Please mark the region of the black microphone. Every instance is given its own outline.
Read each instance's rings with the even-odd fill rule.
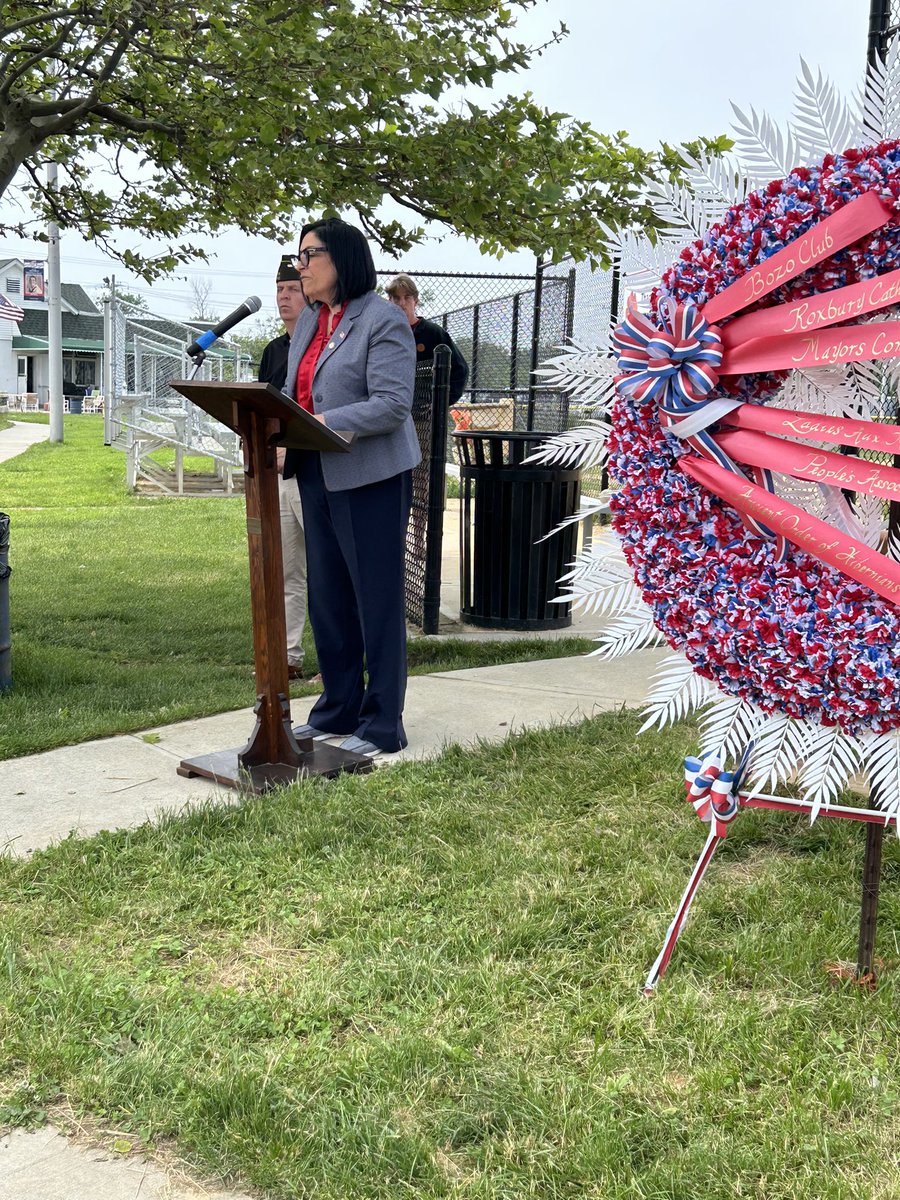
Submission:
[[[201,334],[187,349],[187,355],[193,357],[204,351],[215,341],[221,337],[237,324],[248,316],[259,311],[261,307],[261,300],[255,296],[250,296],[235,310],[211,329]]]

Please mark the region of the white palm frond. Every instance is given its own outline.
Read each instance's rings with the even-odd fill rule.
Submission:
[[[639,590],[634,583],[630,569],[620,554],[606,552],[595,557],[588,551],[578,556],[572,569],[558,581],[564,590],[558,598],[558,602],[571,602],[574,607],[592,615],[604,614],[617,617],[629,616],[640,617],[643,621],[652,620],[651,611],[642,598]]]
[[[900,135],[900,44],[895,36],[891,41],[886,57],[876,56],[874,62],[868,68],[865,83],[859,96],[859,103],[862,114],[861,131],[860,137],[863,144],[873,144]]]
[[[887,557],[895,561],[900,561],[900,538],[893,534],[889,536],[885,553]]]
[[[695,158],[682,149],[679,152],[685,164],[684,176],[694,195],[703,196],[710,207],[715,206],[718,212],[713,221],[719,221],[731,206],[743,203],[752,187],[751,182],[734,158],[726,154],[711,156],[699,154]]]
[[[629,234],[624,230],[609,226],[605,222],[597,220],[597,225],[600,233],[599,246],[609,259],[614,267],[618,267],[623,256],[625,242]]]
[[[622,239],[622,256],[620,261],[621,283],[621,294],[624,300],[630,294],[634,294],[639,307],[646,307],[651,291],[657,287],[663,274],[677,258],[684,244],[684,237],[659,236],[655,242],[630,234]]]
[[[883,408],[883,398],[885,387],[885,373],[883,363],[873,360],[846,364],[844,368],[845,383],[841,392],[847,406],[841,411],[826,410],[829,415],[847,416],[855,419],[873,420]]]
[[[854,500],[854,512],[860,530],[855,536],[866,545],[876,550],[880,548],[886,522],[886,507],[884,501],[879,497],[864,493],[857,493]]]
[[[886,734],[874,735],[867,739],[864,750],[864,771],[870,790],[871,799],[881,810],[890,813],[894,820],[898,822],[898,835],[900,835],[900,736],[896,730]]]
[[[549,436],[523,462],[530,464],[550,464],[584,468],[601,464],[607,460],[607,441],[612,428],[608,422],[600,420],[592,420],[583,425],[560,434]]]
[[[737,136],[736,143],[739,155],[751,170],[753,178],[768,181],[773,177],[785,177],[800,161],[799,149],[791,131],[783,133],[772,119],[765,113],[758,115],[752,107],[747,115],[732,102],[732,109],[738,119],[733,128]]]
[[[754,792],[776,787],[797,773],[806,758],[809,734],[812,728],[808,722],[795,720],[784,714],[775,714],[767,718],[756,731],[754,748],[748,769]]]
[[[821,158],[830,153],[839,153],[858,143],[861,123],[859,116],[843,98],[832,82],[819,71],[815,77],[805,61],[801,57],[801,73],[795,98],[795,115],[793,126],[801,153],[809,159]]]
[[[691,664],[683,655],[673,655],[666,658],[656,670],[644,713],[645,719],[639,733],[654,727],[663,728],[668,724],[681,719],[708,701],[715,688],[708,681],[695,673]]]
[[[616,579],[632,579],[632,573],[618,546],[601,545],[595,542],[589,547],[580,551],[572,562],[569,571],[561,577],[560,583],[590,578],[602,583]]]
[[[657,215],[666,225],[666,238],[671,239],[677,236],[679,241],[702,237],[709,227],[722,217],[726,207],[711,197],[695,193],[689,186],[667,180],[651,181],[648,190],[648,199]]]
[[[866,529],[840,489],[827,485],[819,485],[823,503],[821,515],[824,520],[835,528],[850,537],[864,542],[866,537]]]
[[[777,495],[814,516],[824,517],[823,508],[823,495],[819,485],[813,482],[773,472],[774,489]]]
[[[592,521],[596,515],[609,513],[611,499],[614,494],[611,490],[606,490],[598,497],[591,497],[583,496],[578,510],[562,520],[547,534],[537,540],[536,544],[547,540],[562,530],[574,524],[580,524],[586,521]]]
[[[845,788],[849,780],[859,769],[862,750],[862,746],[859,740],[843,733],[837,726],[829,727],[818,726],[811,730],[806,750],[806,756],[800,771],[800,781],[804,791],[803,799],[812,803],[811,821],[815,820],[821,807],[830,805]]]
[[[866,363],[832,367],[810,368],[791,372],[773,403],[803,411],[855,419],[871,419],[874,411],[878,410],[882,386],[882,373],[866,370],[856,371],[848,368],[862,367],[869,368],[874,364]]]
[[[754,737],[755,733],[763,718],[759,709],[753,704],[738,697],[727,696],[719,694],[707,711],[700,717],[701,737],[701,757],[708,753],[722,750],[726,758],[730,756],[740,758],[746,746]]]
[[[560,349],[560,353],[554,357],[544,360],[535,371],[536,375],[546,378],[550,386],[564,389],[575,400],[584,405],[604,411],[610,407],[615,397],[615,378],[618,372],[617,364],[608,347],[603,345],[589,346],[573,341]]]
[[[654,624],[650,610],[646,609],[644,613],[633,613],[620,618],[604,629],[596,639],[600,647],[590,655],[609,659],[624,656],[638,649],[658,644],[664,640],[663,636]]]

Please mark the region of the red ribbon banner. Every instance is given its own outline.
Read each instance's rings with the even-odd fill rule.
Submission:
[[[810,515],[789,502],[706,459],[685,455],[678,460],[680,468],[703,487],[713,492],[739,512],[761,521],[794,544],[809,552],[892,603],[900,604],[900,563],[887,558],[859,541],[841,533],[824,521]]]
[[[856,447],[861,450],[877,451],[900,455],[900,426],[810,413],[759,405],[744,404],[719,418],[721,423],[735,428],[762,431],[780,436]]]
[[[734,430],[715,434],[715,441],[729,456],[742,463],[779,472],[783,474],[839,488],[876,495],[885,500],[900,500],[900,470],[876,464],[869,461],[810,447],[761,433]]]
[[[710,323],[716,323],[756,302],[786,282],[885,224],[894,215],[891,205],[874,192],[867,192],[846,205],[768,258],[710,300],[703,308],[703,317]]]
[[[726,351],[720,369],[721,375],[828,366],[841,363],[900,357],[900,321],[862,325],[837,326],[823,333],[797,334],[758,338]]]
[[[900,269],[881,276],[800,300],[738,316],[721,328],[721,339],[726,349],[732,349],[738,345],[757,338],[792,334],[811,335],[822,328],[857,318],[867,313],[900,303]]]

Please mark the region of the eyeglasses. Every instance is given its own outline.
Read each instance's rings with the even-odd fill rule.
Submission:
[[[299,251],[298,255],[291,260],[292,265],[296,268],[298,267],[303,268],[308,267],[311,258],[316,255],[321,254],[327,254],[328,251],[326,247],[313,246]]]

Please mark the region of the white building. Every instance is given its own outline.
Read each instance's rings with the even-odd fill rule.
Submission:
[[[46,299],[37,299],[24,295],[24,260],[17,258],[0,260],[0,292],[24,310],[23,320],[17,325],[12,321],[0,319],[0,394],[36,396],[40,407],[47,407],[49,402],[48,323],[48,305]],[[102,377],[103,337],[103,315],[80,285],[62,283],[61,290],[63,368],[63,393],[81,396],[89,388],[101,386]]]

